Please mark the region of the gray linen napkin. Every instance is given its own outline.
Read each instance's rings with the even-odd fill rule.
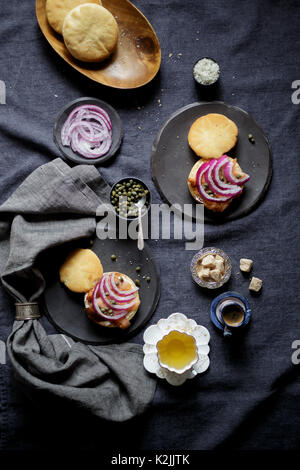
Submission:
[[[156,385],[156,381],[146,373],[143,367],[143,353],[140,345],[128,344],[101,346],[89,346],[76,342],[64,335],[47,335],[40,320],[14,321],[13,330],[7,341],[8,354],[16,376],[30,391],[31,396],[44,399],[51,397],[65,400],[102,418],[114,421],[125,421],[144,411],[153,399]],[[39,298],[45,287],[45,282],[41,273],[34,264],[37,256],[46,249],[69,241],[91,236],[95,233],[96,223],[95,217],[97,206],[108,201],[109,187],[94,166],[82,165],[71,168],[59,158],[40,167],[32,173],[0,208],[0,267],[3,286],[18,302],[34,301]]]

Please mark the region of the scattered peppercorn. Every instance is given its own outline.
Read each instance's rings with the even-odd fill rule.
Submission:
[[[138,267],[137,265],[136,270],[138,273],[141,269],[141,267],[139,266]]]
[[[148,277],[147,275],[146,280],[148,283],[151,281],[151,277],[149,276]]]
[[[140,282],[137,278],[135,281],[136,286],[140,287],[138,286],[140,286]]]
[[[248,134],[248,138],[251,143],[254,144],[255,143],[255,139],[254,139],[252,134]]]
[[[112,261],[116,261],[117,259],[116,255],[112,254],[114,255],[111,255],[111,259]]]

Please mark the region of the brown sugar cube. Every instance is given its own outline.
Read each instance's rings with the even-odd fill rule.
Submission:
[[[240,261],[240,270],[243,272],[250,272],[251,269],[253,265],[253,260],[244,258],[241,258]]]
[[[256,292],[259,292],[262,286],[262,280],[258,278],[254,277],[252,277],[249,287],[249,290]]]

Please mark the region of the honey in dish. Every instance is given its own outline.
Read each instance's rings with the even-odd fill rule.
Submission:
[[[174,369],[180,370],[184,368],[192,362],[197,358],[197,350],[194,338],[191,336],[184,333],[173,330],[161,340],[157,344],[158,354],[161,365],[164,365]]]

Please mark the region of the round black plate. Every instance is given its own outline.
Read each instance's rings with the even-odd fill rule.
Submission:
[[[128,329],[124,330],[117,328],[106,328],[98,325],[89,320],[84,311],[84,295],[73,293],[63,286],[59,280],[58,270],[61,262],[53,269],[52,279],[47,279],[47,285],[44,295],[45,312],[51,323],[60,331],[79,341],[90,344],[106,344],[124,341],[135,334],[149,321],[155,310],[160,296],[160,279],[158,270],[149,248],[146,244],[143,251],[137,250],[137,242],[133,240],[101,240],[97,239],[91,248],[100,258],[105,272],[116,271],[126,274],[134,280],[140,279],[140,288],[139,292],[141,304]],[[111,261],[111,254],[117,255],[117,261]],[[141,266],[141,271],[137,274],[135,266]],[[148,284],[145,278],[151,276],[151,280]]]
[[[54,141],[58,148],[65,158],[79,164],[91,164],[95,165],[103,163],[107,161],[115,155],[121,144],[123,136],[123,128],[121,119],[115,109],[105,102],[94,98],[84,97],[85,98],[80,98],[73,101],[63,108],[56,120],[53,132]],[[62,145],[61,138],[61,130],[70,113],[74,108],[84,104],[92,104],[103,108],[110,116],[112,124],[112,144],[108,153],[101,157],[93,159],[85,158],[76,153],[69,147]]]
[[[272,172],[272,160],[270,148],[266,137],[254,119],[248,113],[237,107],[228,105],[222,102],[204,102],[190,104],[176,111],[161,128],[153,144],[151,163],[152,178],[162,198],[169,204],[193,204],[196,208],[196,203],[188,191],[187,179],[191,169],[196,162],[198,158],[188,145],[187,137],[190,126],[199,117],[211,113],[219,113],[225,115],[236,123],[240,132],[236,146],[227,154],[237,158],[242,170],[250,175],[251,179],[245,185],[242,195],[231,203],[228,209],[221,213],[214,213],[205,209],[205,222],[218,222],[235,219],[244,216],[254,209],[264,196],[270,183]],[[255,145],[248,140],[248,134],[252,134],[255,140]]]

